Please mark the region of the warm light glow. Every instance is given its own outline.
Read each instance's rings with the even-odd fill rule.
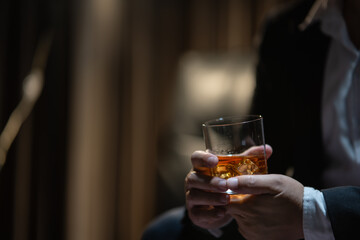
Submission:
[[[182,64],[180,83],[180,91],[179,96],[183,96],[180,100],[183,110],[191,114],[221,114],[224,110],[235,115],[243,113],[247,111],[249,106],[255,85],[253,67],[253,59],[251,55],[231,54],[200,54],[192,53],[184,57]]]
[[[204,66],[199,65],[193,66],[189,70],[189,77],[184,80],[186,95],[192,106],[200,108],[206,108],[210,107],[214,108],[218,108],[222,101],[231,91],[232,83],[229,79],[228,74],[225,69],[218,67]]]

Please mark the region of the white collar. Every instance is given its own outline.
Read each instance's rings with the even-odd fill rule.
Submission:
[[[321,22],[321,31],[325,34],[329,36],[333,39],[335,39],[351,52],[358,56],[359,52],[351,41],[347,31],[346,23],[342,15],[343,0],[316,0],[302,23],[299,26],[301,31],[305,30],[308,26],[315,22]]]

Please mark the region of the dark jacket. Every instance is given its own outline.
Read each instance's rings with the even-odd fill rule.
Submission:
[[[299,26],[305,18],[314,1],[300,1],[275,14],[268,19],[264,28],[262,40],[259,50],[259,59],[256,71],[256,87],[253,104],[252,112],[260,114],[264,116],[265,141],[273,147],[274,151],[268,163],[269,173],[279,173],[284,174],[289,167],[294,169],[293,177],[305,185],[317,188],[323,188],[321,177],[326,163],[322,143],[321,120],[321,96],[325,65],[330,39],[321,32],[319,23],[313,23],[304,30],[300,30]]]
[[[360,224],[360,187],[337,187],[324,190],[323,189],[323,193],[325,200],[327,208],[327,212],[329,216],[334,235],[336,240],[347,239],[352,239],[357,238],[358,234],[358,228]]]

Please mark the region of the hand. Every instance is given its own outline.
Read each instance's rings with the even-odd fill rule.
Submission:
[[[203,151],[196,151],[192,154],[191,158],[193,169],[187,176],[185,180],[186,200],[186,205],[188,212],[190,218],[195,225],[207,229],[212,229],[219,228],[227,224],[233,219],[231,215],[227,214],[225,206],[229,203],[230,196],[224,193],[228,188],[225,180],[218,177],[212,177],[201,174],[200,172],[204,172],[204,168],[212,168],[216,166],[218,162],[218,158],[214,155]],[[245,154],[254,154],[260,151],[264,151],[262,147],[252,147]],[[272,147],[266,144],[265,148],[267,160],[272,155]]]
[[[186,200],[186,206],[188,211],[189,217],[194,224],[205,229],[214,229],[222,227],[232,220],[232,218],[228,213],[227,215],[225,207],[229,202],[229,196],[224,193],[227,189],[226,180],[218,177],[212,177],[200,174],[196,169],[207,168],[212,168],[216,166],[219,161],[215,155],[202,151],[196,151],[192,154],[191,159],[194,171],[191,171],[187,176],[185,180]]]
[[[239,232],[247,239],[299,239],[303,238],[302,216],[302,204],[304,188],[302,184],[291,178],[283,175],[268,174],[270,175],[245,175],[227,179],[228,188],[239,193],[246,194],[251,194],[236,202],[233,202],[227,206],[227,213],[231,215],[237,221]]]

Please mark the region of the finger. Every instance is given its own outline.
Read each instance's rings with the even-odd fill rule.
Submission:
[[[201,205],[210,206],[221,206],[226,205],[230,202],[230,198],[227,194],[223,193],[215,193],[207,192],[196,189],[191,189],[187,191],[186,195],[186,199],[189,207],[197,206]]]
[[[194,168],[194,169],[198,168],[205,167],[211,168],[216,166],[218,162],[218,158],[214,155],[210,153],[208,153],[204,151],[195,151],[191,156],[191,161]]]
[[[204,175],[194,172],[190,172],[187,176],[185,180],[185,190],[188,190],[194,188],[203,190],[207,191],[220,192],[225,192],[227,189],[227,184],[226,179],[224,179],[217,177],[212,177]]]
[[[265,144],[265,148],[266,158],[267,161],[269,159],[273,152],[273,150],[271,146],[267,144]]]
[[[259,146],[254,146],[248,149],[240,155],[263,155],[265,152],[266,158],[267,159],[269,159],[272,154],[273,150],[271,146],[267,144],[265,144],[265,148],[263,145]]]
[[[281,187],[285,181],[290,181],[286,178],[290,178],[283,175],[271,174],[267,174],[265,175],[244,175],[231,178],[227,179],[227,188],[228,188],[237,193],[246,194],[272,194],[274,195],[280,193],[282,188]]]

